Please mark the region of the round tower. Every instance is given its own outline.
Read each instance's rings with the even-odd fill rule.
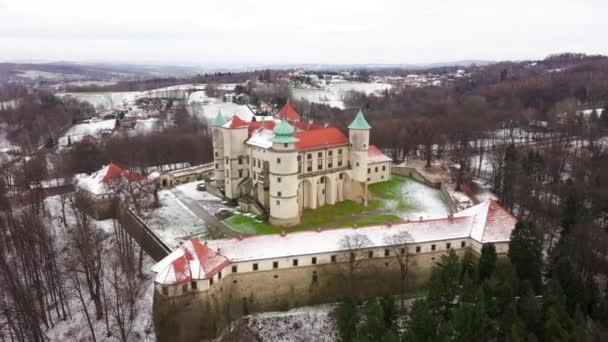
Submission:
[[[363,183],[367,183],[368,173],[367,174],[368,164],[369,136],[371,127],[367,122],[361,110],[360,109],[355,118],[348,127],[349,131],[350,153],[350,161],[352,172],[352,176],[353,180]]]
[[[219,110],[215,118],[212,123],[212,139],[214,158],[214,180],[215,186],[222,190],[224,189],[224,181],[225,177],[224,172],[224,148],[223,127],[227,121]]]
[[[273,131],[274,135],[272,139],[272,149],[270,150],[269,171],[270,211],[269,220],[273,225],[282,226],[289,226],[297,224],[300,222],[298,203],[298,163],[297,158],[298,154],[295,144],[299,140],[293,136],[295,129],[287,121],[281,120],[275,127]]]

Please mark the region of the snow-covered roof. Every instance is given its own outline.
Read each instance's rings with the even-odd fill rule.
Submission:
[[[387,156],[379,149],[375,146],[374,145],[370,145],[368,151],[368,163],[371,164],[387,162],[391,162],[392,160],[391,158]]]
[[[130,181],[139,181],[147,178],[139,174],[126,171],[111,162],[110,164],[104,166],[99,170],[91,175],[79,174],[75,176],[75,183],[79,188],[87,191],[92,194],[97,195],[108,194],[111,190],[107,187],[108,182],[119,177],[124,177]]]
[[[247,144],[258,147],[266,149],[272,147],[272,139],[274,136],[273,130],[269,129],[261,128],[254,131],[251,136],[247,141]]]
[[[380,225],[357,228],[331,229],[327,230],[298,232],[286,234],[275,234],[216,240],[210,240],[202,243],[197,240],[191,240],[162,260],[151,269],[158,274],[156,282],[162,284],[176,284],[176,278],[169,276],[171,272],[175,273],[183,264],[183,256],[192,243],[204,244],[211,251],[209,263],[213,265],[238,262],[337,252],[347,250],[343,242],[348,236],[362,235],[369,239],[369,245],[365,248],[378,248],[391,246],[390,237],[398,234],[407,233],[411,243],[421,243],[470,238],[481,243],[509,241],[511,232],[516,222],[515,218],[494,201],[490,200],[479,204],[447,218],[404,222],[390,225]],[[198,267],[195,262],[192,266]],[[204,274],[210,276],[210,272]],[[196,279],[207,279],[204,277]]]

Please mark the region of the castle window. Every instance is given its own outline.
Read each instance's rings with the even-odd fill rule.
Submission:
[[[375,171],[377,174],[378,170],[378,167],[375,167]]]
[[[363,144],[363,148],[366,148],[366,144]]]
[[[215,155],[216,158],[217,156],[218,158],[219,154],[216,150]]]
[[[338,167],[341,167],[343,164],[341,157],[340,157],[338,161]]]
[[[420,253],[421,251],[421,247],[420,246],[416,246],[416,253]]]
[[[197,283],[196,281],[192,281],[191,284],[191,288],[192,290],[196,290],[197,288]]]
[[[167,296],[168,294],[168,288],[164,286],[161,287],[162,293],[163,295]]]
[[[386,170],[386,166],[382,166],[382,171],[385,171]]]
[[[334,263],[336,262],[336,255],[331,255],[331,262]]]
[[[310,154],[307,154],[307,158],[308,160],[312,159],[312,154],[308,153]]]
[[[321,178],[319,181],[319,183],[324,184],[324,178]]]
[[[257,163],[257,167],[260,168],[261,166],[261,162],[258,158]]]
[[[286,143],[284,143],[284,148],[287,148],[288,146],[288,144]]]
[[[301,155],[298,155],[297,157],[297,161],[301,161]]]
[[[235,284],[239,282],[237,280],[233,280],[234,285]]]
[[[280,200],[276,200],[276,205],[279,206],[280,206]]]
[[[225,164],[228,164],[229,162],[229,160],[226,156],[225,160]]]
[[[277,177],[277,183],[281,183],[281,177]]]
[[[368,168],[367,171],[368,174],[372,173],[371,172],[371,168]]]
[[[243,171],[244,170],[240,169],[238,171],[239,178],[242,178],[243,176]]]
[[[277,158],[277,164],[280,164],[281,163],[281,159],[279,158]]]
[[[215,163],[215,169],[219,169],[219,164],[217,163]]]
[[[434,244],[431,245],[431,250],[434,251],[436,250],[436,245]]]
[[[448,249],[448,251],[451,247],[451,243],[446,243],[446,249]]]
[[[340,154],[342,154],[342,149],[338,149],[338,154],[342,155]]]
[[[381,179],[384,179],[384,176],[381,176]]]
[[[277,192],[277,196],[280,197],[281,197],[281,192],[279,192],[281,191]]]
[[[322,159],[318,159],[317,170],[322,170],[323,168],[323,161]]]
[[[373,251],[369,251],[368,254],[368,258],[373,258]]]
[[[384,251],[384,255],[385,257],[390,255],[390,250],[389,249],[385,249]]]
[[[234,265],[232,267],[232,273],[237,273],[237,267],[238,266]]]
[[[405,248],[401,248],[400,250],[400,254],[403,255],[405,255]]]
[[[209,280],[209,284],[211,287],[214,283],[214,282],[213,278],[210,278]]]
[[[312,257],[311,261],[311,265],[312,263],[313,265],[317,263],[317,258],[316,257]]]
[[[461,241],[461,248],[464,248],[466,246],[466,242],[465,241]]]
[[[226,177],[229,177],[229,170],[227,170],[226,173]]]
[[[278,279],[278,275],[274,275],[273,279],[274,277],[274,279]]]
[[[188,291],[188,284],[186,283],[187,284],[183,284],[182,287],[182,293],[184,293]]]
[[[339,179],[342,180],[343,178],[343,174],[341,174],[343,173],[339,174]]]
[[[331,156],[333,155],[333,151],[331,149],[329,152],[328,150],[328,155]]]
[[[359,167],[359,162],[358,163],[357,161],[356,166]]]
[[[367,180],[368,182],[371,181],[371,178],[368,177]]]
[[[273,264],[273,269],[277,269],[278,267],[278,261],[274,261]]]
[[[222,278],[222,273],[220,270],[218,273],[218,280]],[[233,269],[233,274],[234,272],[234,267]]]
[[[241,165],[242,165],[243,161],[242,157],[240,155],[238,158],[238,164]]]
[[[293,261],[293,266],[298,266],[298,259],[293,259],[293,260],[292,263]]]
[[[318,278],[317,271],[313,271],[312,277],[312,281],[313,283],[318,281]]]
[[[257,271],[258,269],[258,263],[254,263],[252,267],[253,269],[253,271]]]
[[[322,152],[318,152],[318,158],[322,158],[323,154]]]

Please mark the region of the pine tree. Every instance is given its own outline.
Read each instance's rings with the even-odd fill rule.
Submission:
[[[561,323],[558,317],[558,315],[552,307],[548,311],[544,321],[543,332],[544,340],[554,342],[568,342],[570,337],[568,332]]]
[[[412,307],[407,325],[407,329],[403,339],[408,342],[431,342],[440,340],[440,336],[438,327],[439,323],[426,300],[421,299],[415,301]]]
[[[541,322],[541,318],[542,316],[539,305],[532,289],[530,288],[525,291],[523,297],[522,295],[517,303],[517,309],[518,315],[521,320],[525,329],[529,333],[538,334],[540,331],[539,327]]]
[[[354,341],[357,335],[357,325],[359,321],[359,318],[356,305],[352,298],[348,297],[338,305],[336,312],[336,321],[339,338],[339,340],[343,342],[347,342]]]
[[[541,244],[532,225],[524,221],[520,221],[515,226],[511,234],[511,239],[509,243],[509,250],[508,255],[516,271],[518,276],[521,281],[528,281],[532,286],[535,292],[539,294],[541,287],[541,267],[542,263],[541,254]]]
[[[461,303],[455,312],[451,325],[452,341],[466,342],[471,341],[485,341],[488,339],[489,319],[486,312],[485,301],[481,296],[478,303],[474,305],[467,303]]]
[[[480,283],[491,277],[496,267],[497,256],[496,251],[494,244],[488,243],[490,244],[484,244],[482,248],[479,263],[479,271],[478,269],[479,274],[478,278]]]
[[[363,329],[362,336],[366,336],[370,341],[376,341],[380,340],[385,333],[387,329],[385,325],[383,309],[376,297],[367,301],[366,307],[367,317],[366,322]]]
[[[429,287],[428,303],[432,310],[440,316],[443,321],[449,320],[454,302],[457,294],[459,286],[460,266],[458,257],[452,248],[447,255],[441,256],[441,261],[433,267],[428,287]]]
[[[468,275],[471,280],[475,280],[475,274],[476,274],[475,270],[476,266],[475,261],[475,257],[473,254],[471,250],[467,250],[461,260],[461,269],[460,282],[463,283],[466,276]]]

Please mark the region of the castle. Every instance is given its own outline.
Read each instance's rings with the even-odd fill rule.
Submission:
[[[331,205],[347,199],[367,205],[367,185],[390,179],[391,159],[374,146],[368,145],[371,127],[360,110],[348,128],[348,138],[337,128],[304,120],[288,101],[285,106],[272,117],[263,117],[256,121],[247,122],[235,115],[227,121],[220,112],[212,123],[213,146],[215,170],[214,185],[228,199],[237,200],[243,209],[268,216],[270,223],[279,226],[291,226],[299,223],[304,209],[314,209],[324,205]]]

